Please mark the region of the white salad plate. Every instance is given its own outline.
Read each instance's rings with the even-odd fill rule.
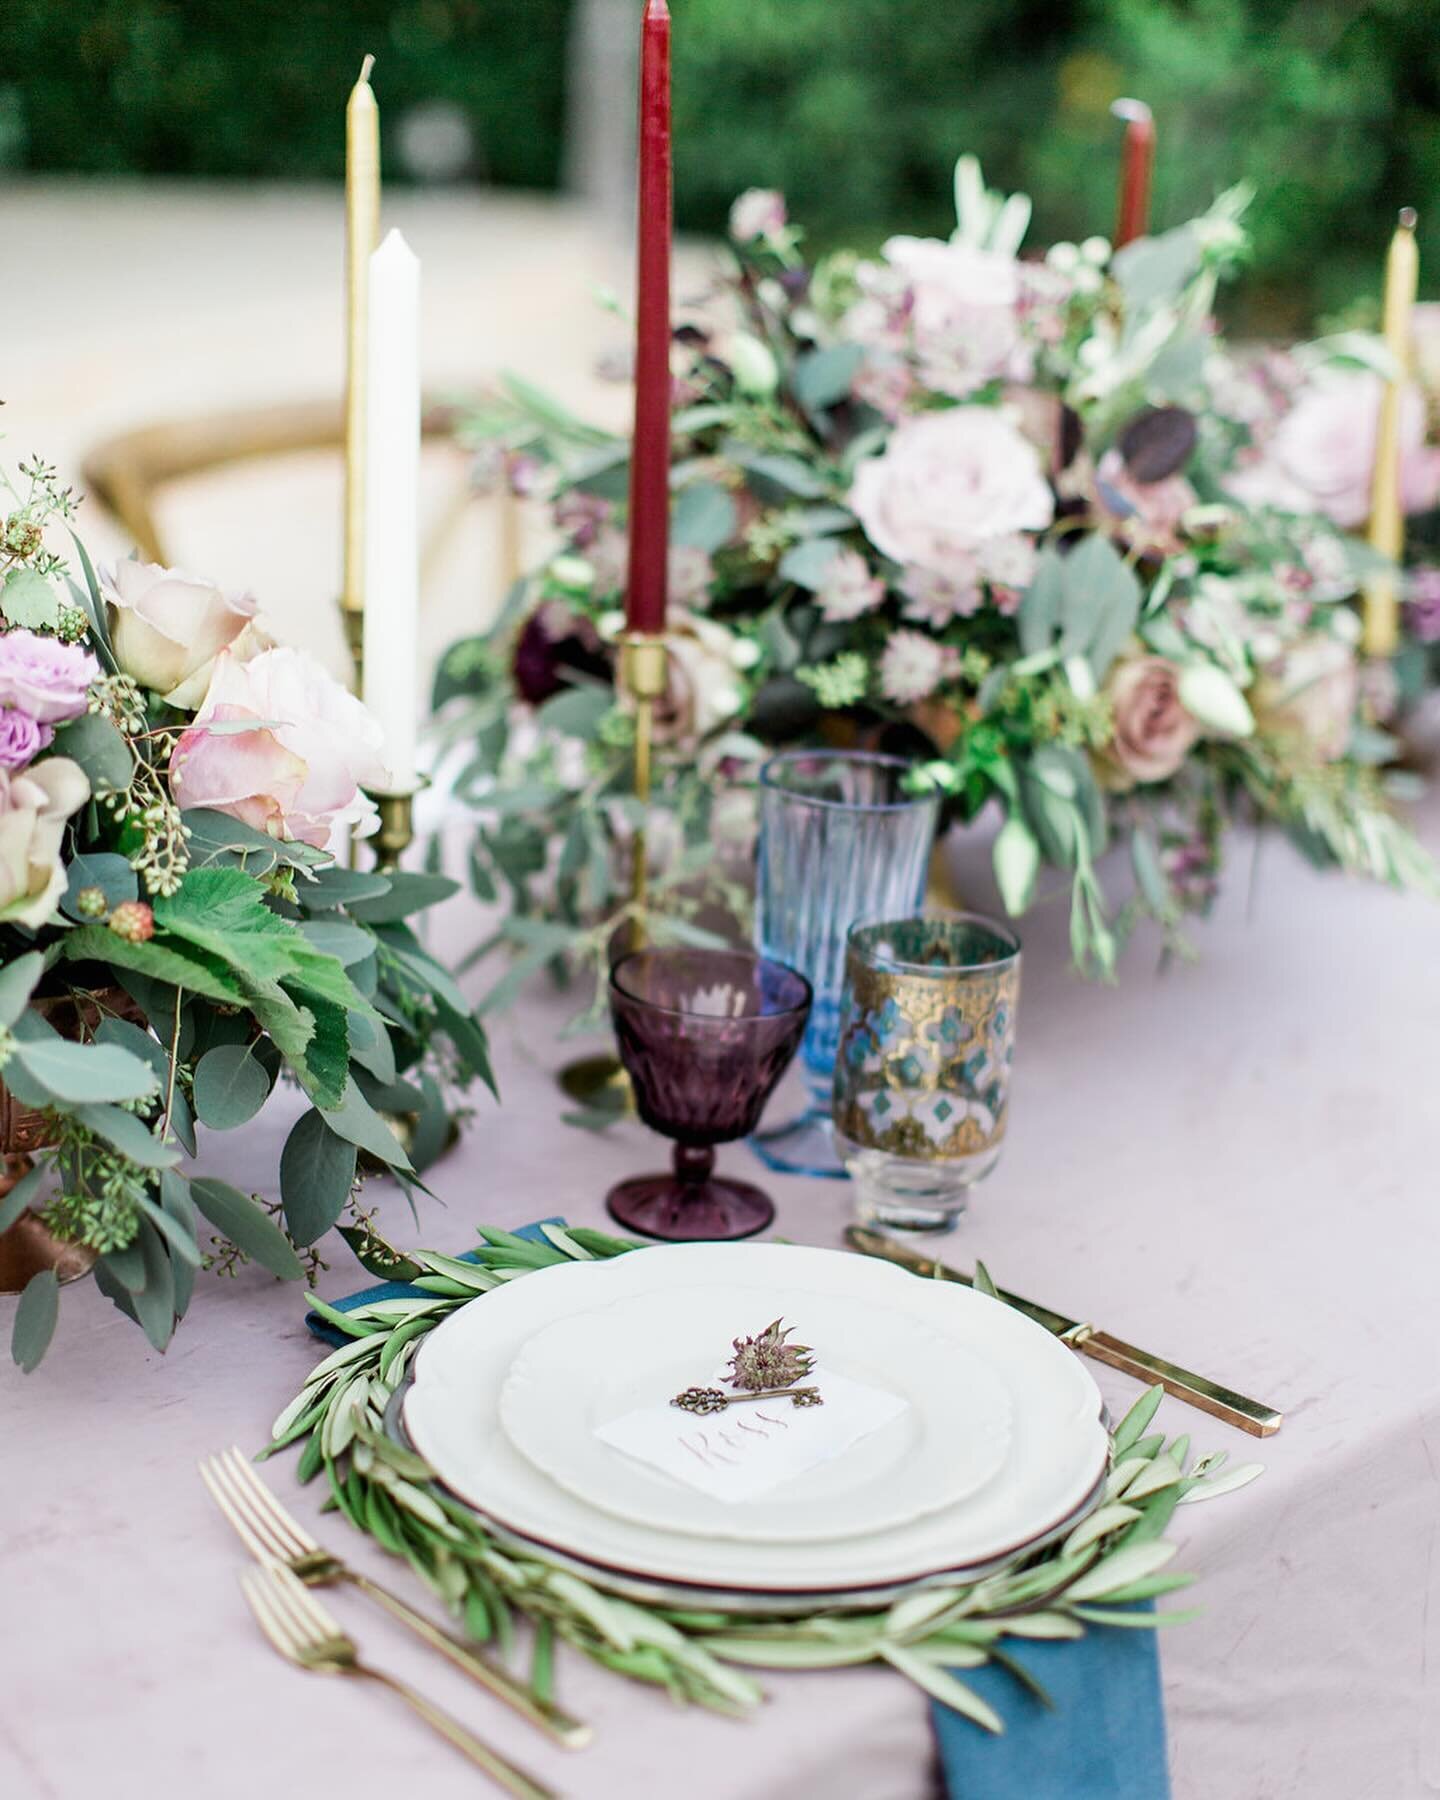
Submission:
[[[570,1315],[532,1336],[516,1357],[501,1388],[499,1410],[504,1433],[524,1457],[571,1495],[618,1518],[666,1531],[769,1542],[819,1542],[897,1527],[974,1494],[1001,1469],[1008,1449],[1011,1405],[1006,1385],[979,1355],[895,1306],[866,1305],[859,1330],[854,1300],[786,1286],[782,1311],[774,1287],[666,1287]],[[904,1404],[895,1417],[763,1494],[738,1504],[716,1498],[635,1459],[595,1435],[597,1430],[641,1408],[658,1408],[661,1427],[673,1421],[676,1435],[722,1437],[729,1450],[746,1453],[746,1426],[772,1436],[772,1428],[754,1426],[750,1406],[787,1433],[787,1450],[801,1433],[823,1436],[828,1425],[823,1408],[792,1410],[786,1400],[769,1406],[745,1402],[704,1419],[666,1408],[669,1397],[692,1385],[723,1385],[724,1364],[736,1334],[756,1335],[777,1316],[815,1353],[815,1373],[804,1377],[824,1394],[828,1378],[845,1378]]]
[[[633,1578],[772,1594],[859,1590],[983,1564],[1051,1533],[1087,1503],[1105,1469],[1108,1450],[1099,1390],[1077,1357],[1043,1328],[1002,1303],[956,1284],[923,1281],[891,1265],[843,1252],[773,1244],[694,1244],[649,1248],[604,1261],[567,1264],[526,1274],[458,1309],[426,1338],[415,1360],[414,1378],[403,1403],[404,1431],[447,1488],[481,1515],[533,1544]],[[663,1531],[610,1513],[559,1486],[514,1448],[501,1424],[498,1400],[512,1362],[537,1334],[577,1311],[661,1293],[686,1293],[719,1285],[751,1287],[772,1297],[756,1321],[797,1317],[796,1298],[815,1293],[849,1305],[854,1340],[864,1338],[868,1308],[902,1311],[994,1370],[1010,1393],[1011,1425],[1008,1453],[996,1474],[973,1494],[906,1523],[855,1537],[817,1541],[743,1541],[698,1533]]]

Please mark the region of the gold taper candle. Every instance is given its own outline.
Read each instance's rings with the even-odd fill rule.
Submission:
[[[1383,333],[1397,372],[1385,385],[1378,422],[1368,541],[1377,552],[1398,564],[1403,549],[1404,531],[1401,485],[1401,408],[1411,365],[1412,314],[1418,286],[1418,251],[1415,238],[1416,211],[1403,208],[1387,257],[1383,309]],[[1399,588],[1397,574],[1388,572],[1370,577],[1364,585],[1364,649],[1371,657],[1389,657],[1396,651],[1399,635]]]
[[[346,227],[347,355],[344,547],[342,605],[347,615],[362,615],[364,608],[364,548],[366,427],[367,297],[370,257],[378,245],[380,202],[380,164],[378,107],[368,79],[375,59],[367,54],[346,108]],[[359,632],[351,629],[351,646],[358,663]]]

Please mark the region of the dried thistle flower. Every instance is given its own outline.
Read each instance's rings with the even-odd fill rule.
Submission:
[[[785,1343],[794,1327],[782,1328],[782,1319],[776,1319],[757,1336],[732,1340],[733,1352],[726,1378],[731,1386],[751,1391],[790,1387],[804,1380],[813,1370],[813,1353],[810,1347]]]

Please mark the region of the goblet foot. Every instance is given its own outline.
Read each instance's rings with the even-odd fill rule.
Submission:
[[[773,1223],[776,1210],[766,1194],[749,1183],[714,1175],[702,1181],[686,1180],[670,1172],[628,1179],[616,1185],[607,1196],[607,1210],[620,1224],[643,1235],[673,1242],[738,1239],[753,1235]]]
[[[777,1172],[844,1181],[849,1176],[835,1148],[832,1122],[827,1112],[815,1108],[782,1125],[755,1132],[747,1140],[748,1145],[767,1167]]]

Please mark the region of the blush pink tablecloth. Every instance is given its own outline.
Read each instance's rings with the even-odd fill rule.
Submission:
[[[1264,848],[1253,917],[1244,917],[1247,848],[1238,848],[1226,904],[1196,935],[1203,959],[1156,976],[1138,946],[1117,989],[1086,987],[1066,969],[1064,902],[1044,906],[1027,925],[1012,1133],[1005,1160],[945,1253],[966,1264],[978,1251],[1001,1282],[1243,1388],[1285,1410],[1286,1427],[1263,1447],[1167,1400],[1160,1423],[1269,1470],[1244,1493],[1176,1515],[1202,1618],[1162,1639],[1175,1800],[1402,1800],[1440,1793],[1440,1290],[1440,910],[1309,871],[1278,843]],[[254,1450],[316,1356],[300,1293],[253,1272],[201,1281],[189,1319],[163,1359],[88,1283],[65,1293],[59,1339],[35,1376],[0,1369],[0,1793],[7,1800],[148,1800],[189,1789],[218,1800],[316,1792],[441,1800],[478,1791],[470,1770],[380,1694],[293,1674],[259,1640],[235,1587],[242,1554],[194,1476],[197,1456],[233,1441]],[[689,1712],[561,1653],[564,1699],[598,1727],[595,1746],[576,1756],[553,1750],[348,1594],[334,1603],[367,1647],[568,1794],[595,1800],[681,1795],[696,1800],[921,1800],[936,1790],[925,1702],[898,1677],[876,1670],[766,1678],[772,1701],[744,1726]],[[513,1225],[554,1212],[599,1225],[607,1184],[659,1160],[661,1148],[634,1124],[599,1139],[563,1128],[549,1070],[574,1049],[555,1040],[565,1009],[539,992],[495,1031],[504,1107],[482,1100],[462,1146],[432,1174],[441,1204],[421,1203],[418,1227],[397,1195],[385,1196],[381,1221],[398,1241],[462,1250],[479,1222]],[[849,1215],[843,1186],[775,1179],[781,1233],[833,1244]],[[231,1180],[264,1188],[292,1102],[281,1098],[259,1127],[214,1145]],[[294,1488],[291,1459],[267,1465],[285,1500],[312,1519],[320,1494]],[[337,1239],[321,1292],[344,1293],[364,1280]],[[377,1570],[388,1560],[331,1518],[322,1535]],[[993,904],[977,845],[957,857],[976,903]],[[471,941],[477,917],[458,901],[442,928],[453,945]],[[1117,1409],[1137,1390],[1102,1369],[1100,1383]],[[724,1164],[756,1177],[748,1152],[733,1148]],[[1440,810],[1430,807],[1427,836],[1440,844]]]

